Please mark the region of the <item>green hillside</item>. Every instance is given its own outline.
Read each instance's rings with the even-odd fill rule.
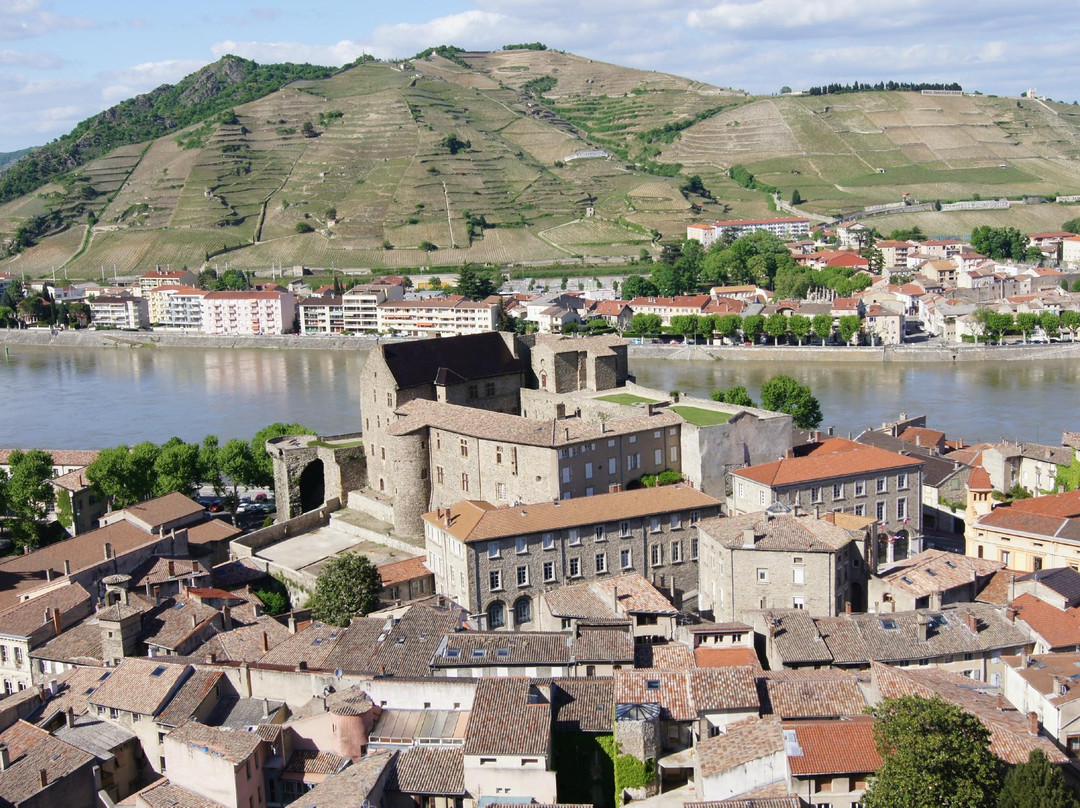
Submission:
[[[103,152],[37,189],[0,205],[0,248],[13,253],[0,263],[0,271],[38,273],[65,266],[71,276],[95,274],[102,265],[129,272],[158,264],[198,266],[207,261],[247,268],[282,266],[418,268],[478,263],[624,262],[644,250],[658,251],[653,238],[681,239],[689,222],[769,213],[769,195],[742,187],[728,177],[730,167],[743,166],[787,199],[798,188],[807,212],[831,215],[900,199],[905,192],[923,200],[1080,192],[1080,117],[1074,107],[980,96],[945,97],[906,92],[758,98],[678,77],[599,63],[556,51],[520,50],[468,53],[443,50],[403,63],[362,62],[324,78],[301,79],[245,103],[230,102],[159,137]],[[1027,220],[1055,228],[1072,214],[1056,205],[1026,206]],[[691,174],[701,175],[712,200],[683,188]],[[1012,211],[977,213],[998,224]],[[569,158],[602,148],[610,157]]]

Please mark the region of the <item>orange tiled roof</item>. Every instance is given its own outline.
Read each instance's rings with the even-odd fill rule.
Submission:
[[[894,469],[921,467],[923,461],[841,438],[834,438],[825,441],[802,457],[786,458],[733,471],[733,475],[771,486],[781,486]]]

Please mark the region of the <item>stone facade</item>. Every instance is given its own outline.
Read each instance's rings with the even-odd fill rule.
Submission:
[[[845,544],[841,538],[834,544],[778,541],[766,534],[777,520],[765,521],[758,530],[747,526],[742,542],[725,541],[718,533],[716,519],[699,524],[700,610],[716,621],[738,621],[746,619],[749,612],[764,609],[802,609],[814,617],[834,616],[849,607],[864,611],[870,571],[859,542],[849,535]],[[839,536],[847,532],[829,525]],[[783,521],[792,517],[778,517]]]
[[[538,598],[542,592],[625,573],[638,573],[669,595],[674,603],[692,602],[698,588],[698,554],[697,521],[719,514],[720,503],[701,496],[712,505],[668,511],[651,516],[581,524],[515,536],[465,543],[455,538],[436,521],[425,521],[427,563],[435,573],[436,589],[474,613],[488,613],[490,629],[535,629],[539,627]]]
[[[367,483],[367,455],[358,435],[341,435],[322,437],[300,435],[273,439],[266,444],[266,450],[273,460],[275,497],[277,505],[277,521],[282,522],[319,507],[325,502],[334,499],[344,501],[350,491],[364,487]],[[315,441],[325,445],[313,445]]]

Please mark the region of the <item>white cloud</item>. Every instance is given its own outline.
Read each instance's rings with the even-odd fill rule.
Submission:
[[[0,0],[0,40],[20,39],[40,36],[63,29],[86,29],[99,27],[96,22],[88,18],[56,13],[44,8],[39,0]]]
[[[5,49],[0,49],[0,66],[15,66],[42,69],[56,69],[61,67],[65,64],[65,60],[53,54],[38,52],[23,52]]]

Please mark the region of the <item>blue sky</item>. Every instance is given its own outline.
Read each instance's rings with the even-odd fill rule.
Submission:
[[[1079,97],[1080,49],[1075,46],[1080,21],[1075,0],[761,0],[471,0],[388,2],[328,0],[300,3],[187,0],[183,3],[110,0],[94,3],[59,0],[0,0],[0,152],[44,143],[119,100],[177,79],[228,52],[265,62],[292,60],[338,65],[367,52],[382,58],[410,55],[432,44],[455,44],[472,49],[492,49],[511,42],[540,40],[553,47],[617,64],[680,74],[709,83],[763,93],[832,81],[885,80],[959,81],[965,88],[1013,96],[1032,86],[1051,98],[1069,101]]]

